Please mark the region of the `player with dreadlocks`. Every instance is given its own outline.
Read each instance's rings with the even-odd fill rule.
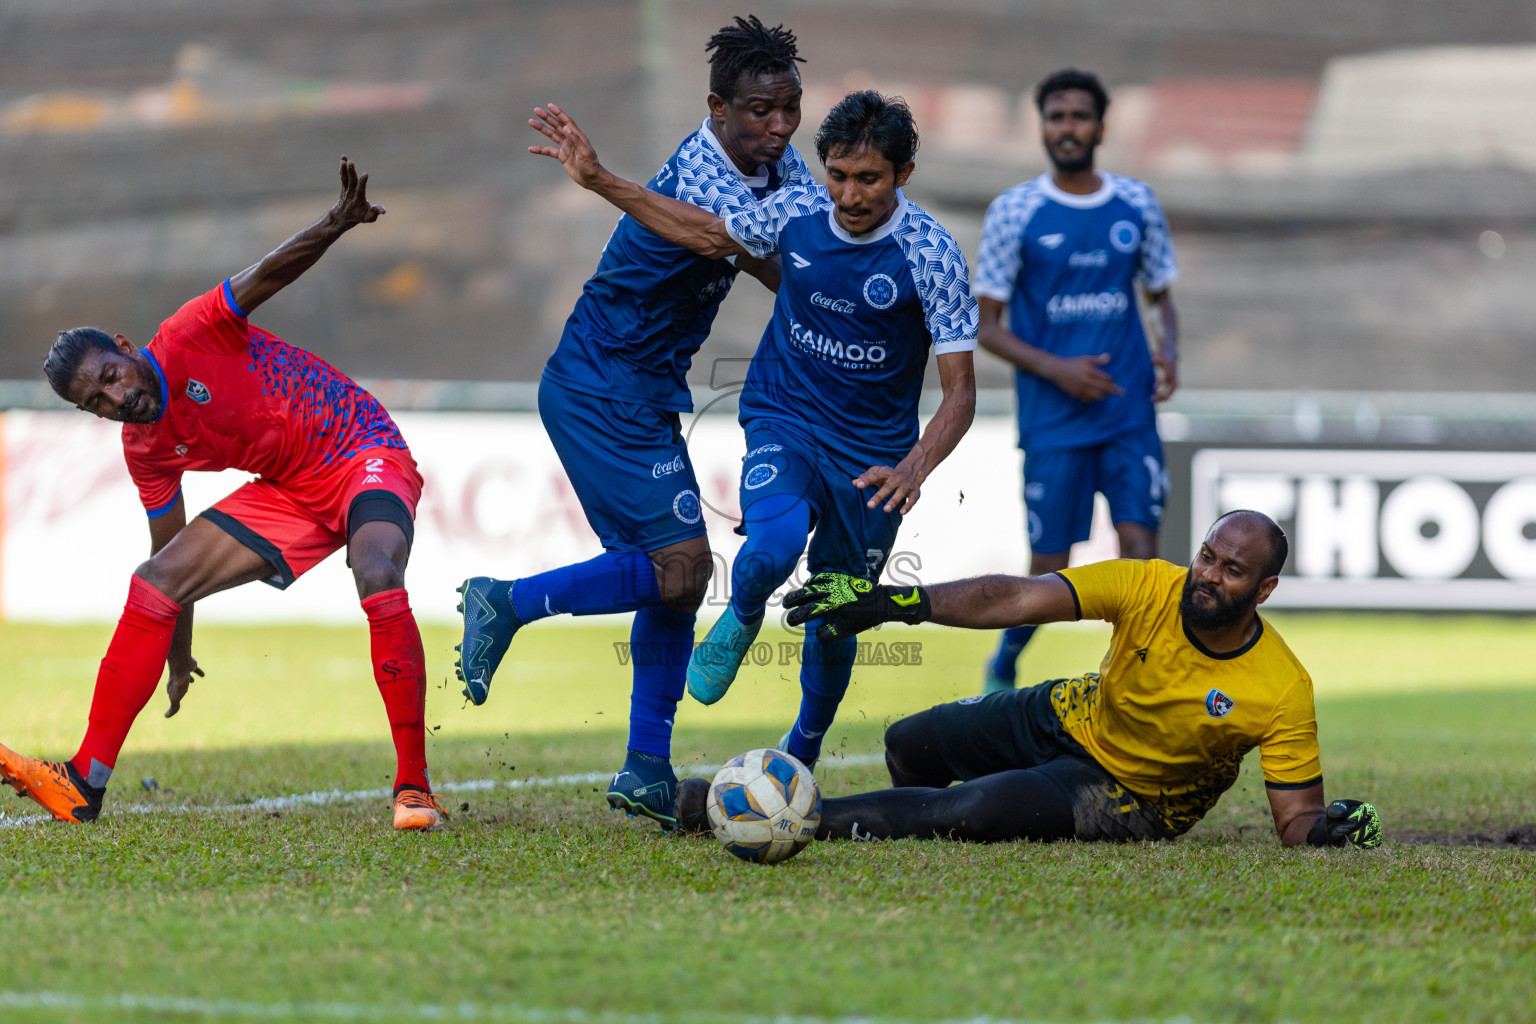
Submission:
[[[461,587],[464,629],[458,668],[468,699],[480,705],[517,629],[549,615],[635,612],[631,636],[633,675],[628,756],[605,794],[610,806],[673,826],[676,777],[670,762],[672,724],[693,645],[695,617],[713,567],[695,477],[680,427],[680,415],[693,409],[685,375],[738,271],[745,270],[776,291],[779,280],[779,260],[704,257],[671,243],[625,215],[613,232],[542,374],[539,413],[604,553],[590,560],[515,580],[473,577]],[[709,114],[648,183],[647,188],[726,218],[783,187],[814,181],[790,139],[800,123],[801,84],[795,35],[780,26],[767,28],[754,16],[724,27],[709,40]]]

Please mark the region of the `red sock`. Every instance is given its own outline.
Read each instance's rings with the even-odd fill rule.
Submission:
[[[180,606],[136,574],[131,579],[126,606],[98,672],[86,733],[72,762],[78,772],[94,786],[105,786],[136,716],[153,696],[165,667]]]
[[[425,748],[424,711],[426,686],[424,651],[418,627],[410,608],[405,589],[395,589],[370,596],[360,602],[370,622],[371,653],[376,681],[386,708],[397,753],[397,774],[394,786],[409,785],[430,791]]]

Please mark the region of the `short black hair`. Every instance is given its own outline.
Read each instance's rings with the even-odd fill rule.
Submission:
[[[62,398],[67,397],[67,392],[74,381],[87,355],[94,351],[109,352],[118,351],[114,337],[99,329],[92,327],[77,327],[59,333],[44,360],[43,369],[52,389]]]
[[[1245,509],[1231,510],[1219,517],[1213,527],[1230,518],[1240,516],[1247,522],[1256,525],[1265,530],[1270,544],[1270,554],[1262,569],[1262,579],[1279,575],[1288,559],[1289,545],[1287,536],[1282,528],[1269,516],[1257,511]]]
[[[1035,102],[1038,110],[1043,114],[1044,102],[1050,95],[1070,90],[1082,90],[1087,92],[1093,97],[1098,120],[1103,121],[1109,102],[1108,94],[1098,77],[1092,73],[1074,69],[1063,69],[1052,74],[1038,84],[1035,95]]]
[[[755,14],[746,18],[734,17],[735,26],[724,27],[709,39],[706,45],[711,67],[709,87],[711,92],[729,102],[735,98],[741,75],[758,75],[788,71],[804,59],[798,55],[796,36],[781,25],[770,28],[765,27]]]
[[[905,101],[898,97],[887,98],[872,89],[848,94],[831,109],[818,130],[814,140],[817,154],[823,165],[831,154],[857,152],[867,147],[878,150],[898,171],[915,156],[919,145],[919,137],[913,116]]]

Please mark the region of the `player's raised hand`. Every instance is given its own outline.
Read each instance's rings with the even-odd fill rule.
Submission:
[[[557,104],[551,103],[546,108],[535,108],[535,117],[529,119],[528,125],[543,134],[553,145],[528,147],[530,153],[549,157],[559,161],[573,181],[585,188],[591,189],[601,180],[606,171],[600,163],[591,142],[575,122]]]
[[[1102,367],[1109,362],[1110,356],[1106,352],[1092,356],[1088,355],[1058,359],[1050,378],[1055,384],[1072,397],[1080,401],[1090,403],[1099,401],[1108,396],[1122,394],[1123,390]]]
[[[203,677],[204,673],[197,664],[196,660],[189,655],[184,660],[173,656],[170,660],[166,687],[170,705],[164,717],[169,718],[176,715],[192,681],[192,676]]]
[[[921,494],[920,484],[903,467],[873,466],[852,481],[854,486],[862,491],[874,487],[879,489],[865,501],[866,507],[873,509],[883,501],[883,511],[888,513],[897,510],[904,515],[917,503]]]
[[[359,173],[354,163],[343,154],[341,158],[339,175],[341,184],[340,196],[330,214],[348,228],[361,223],[372,223],[387,211],[383,206],[371,204],[366,197],[367,173]]]

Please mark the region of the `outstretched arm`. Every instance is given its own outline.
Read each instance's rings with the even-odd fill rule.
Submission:
[[[786,620],[790,626],[821,618],[817,637],[828,642],[866,630],[884,622],[899,621],[914,624],[925,621],[968,628],[988,629],[1080,619],[1076,597],[1071,587],[1057,574],[1036,577],[986,576],[923,587],[892,587],[840,573],[820,573],[808,580],[805,586],[787,595],[784,603],[791,611]]]
[[[973,421],[976,397],[973,356],[971,351],[943,353],[936,357],[943,394],[940,406],[911,451],[896,467],[874,466],[853,481],[855,487],[864,490],[874,486],[879,488],[865,503],[872,509],[883,500],[885,513],[898,509],[904,516],[920,498],[921,486],[935,467],[952,452]]]
[[[255,309],[309,269],[342,234],[357,224],[375,222],[385,211],[384,207],[370,204],[366,197],[367,173],[359,174],[351,161],[342,155],[340,167],[341,196],[328,213],[313,225],[292,236],[259,262],[231,278],[230,283],[234,301],[247,316]]]
[[[587,136],[559,106],[552,103],[546,108],[535,108],[535,116],[527,122],[552,142],[552,146],[529,146],[529,152],[558,160],[574,182],[600,196],[662,237],[706,257],[719,258],[747,253],[745,249],[730,236],[722,219],[696,206],[658,194],[633,181],[616,176],[601,165]]]

